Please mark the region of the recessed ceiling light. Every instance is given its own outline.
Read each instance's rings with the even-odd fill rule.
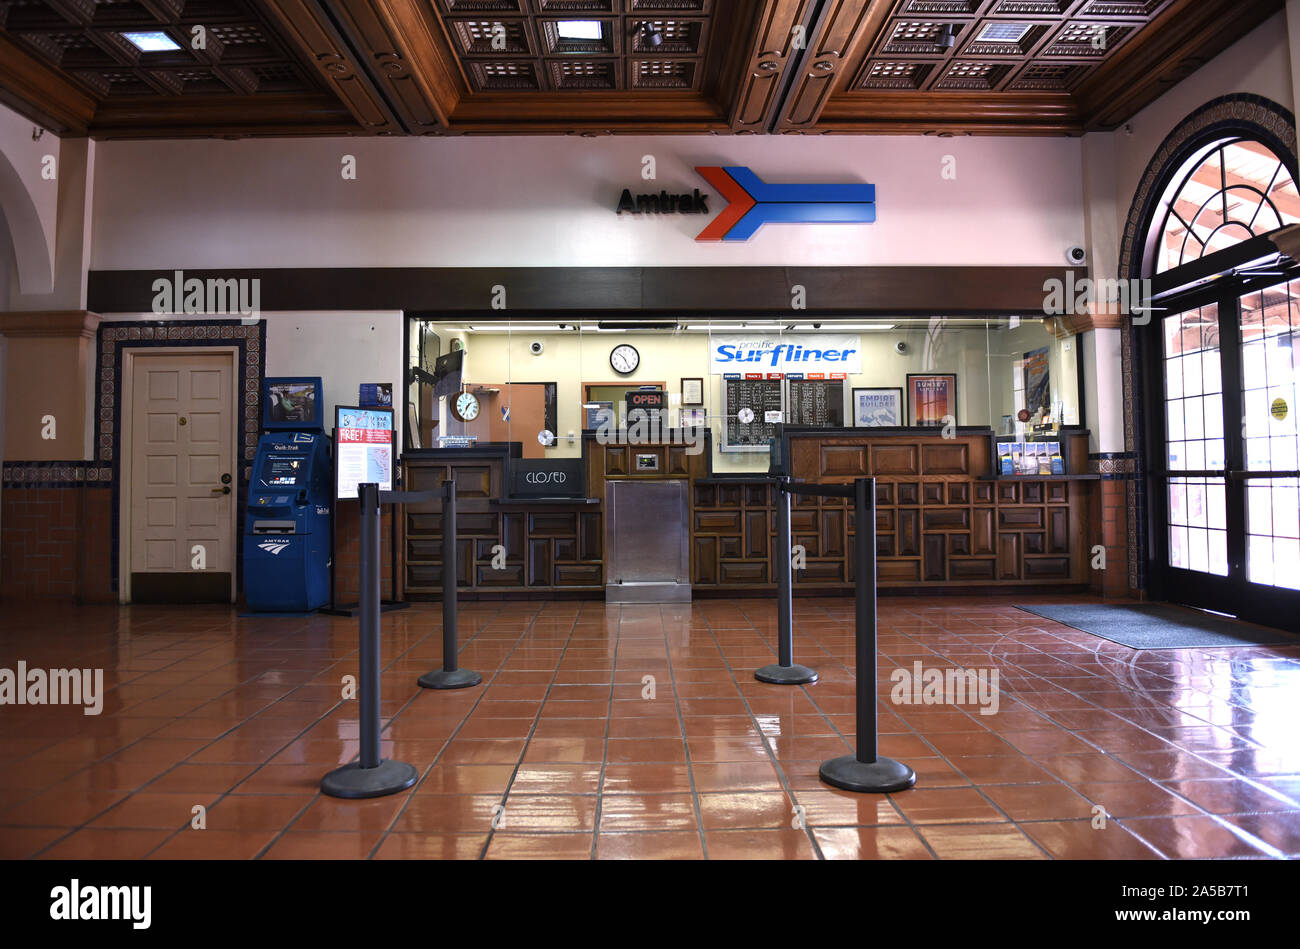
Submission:
[[[153,31],[149,32],[125,32],[121,34],[124,38],[142,52],[154,52],[175,51],[181,48],[168,34],[160,31]]]
[[[590,20],[567,20],[557,22],[557,31],[560,39],[574,40],[598,41],[602,39],[602,26],[600,21]]]
[[[1010,22],[991,22],[984,25],[977,39],[983,41],[1013,43],[1017,43],[1021,41],[1031,28],[1029,24]]]

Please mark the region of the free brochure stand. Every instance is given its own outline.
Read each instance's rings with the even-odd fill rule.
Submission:
[[[339,499],[339,481],[338,460],[340,452],[340,442],[338,436],[340,415],[344,412],[377,411],[388,411],[392,418],[392,410],[374,407],[366,409],[348,406],[336,406],[333,463],[333,502],[335,509],[331,518],[330,569],[330,605],[320,611],[328,615],[347,616],[357,616],[361,608],[358,603],[341,604],[338,600],[336,563],[337,553],[337,531],[339,507],[346,500],[357,504],[360,512],[359,484],[357,499]],[[388,554],[390,558],[390,598],[379,601],[379,609],[384,612],[409,608],[409,602],[397,599],[397,581],[398,557],[397,544],[399,505],[394,505],[391,510],[393,528],[391,532]],[[395,425],[390,430],[390,457],[393,471],[399,471],[395,440]]]

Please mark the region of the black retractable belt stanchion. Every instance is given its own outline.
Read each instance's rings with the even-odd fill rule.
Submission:
[[[875,478],[858,478],[854,486],[856,521],[855,551],[856,565],[856,695],[857,754],[828,760],[822,764],[819,774],[822,780],[836,787],[851,791],[881,793],[902,790],[914,785],[916,776],[912,769],[903,763],[877,755],[877,674]]]
[[[768,683],[793,685],[811,683],[817,681],[818,673],[811,668],[793,663],[792,631],[791,532],[791,496],[787,481],[783,478],[776,481],[777,548],[773,560],[777,575],[778,662],[760,668],[753,673],[757,680]]]
[[[442,578],[443,600],[443,668],[425,674],[418,679],[420,687],[443,690],[464,688],[480,684],[483,677],[476,671],[458,669],[457,597],[458,562],[457,556],[455,480],[442,482]]]
[[[319,785],[325,794],[342,798],[368,798],[388,795],[411,787],[418,779],[418,771],[410,764],[380,758],[380,712],[381,690],[380,641],[380,501],[378,484],[365,483],[358,486],[360,509],[360,650],[358,696],[360,711],[360,759],[326,774]]]

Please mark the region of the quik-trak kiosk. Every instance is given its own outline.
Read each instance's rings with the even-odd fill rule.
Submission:
[[[251,612],[309,612],[329,602],[329,565],[331,534],[331,481],[330,440],[323,428],[324,404],[321,377],[267,377],[263,395],[263,426],[250,481],[245,521],[243,557],[245,598]]]

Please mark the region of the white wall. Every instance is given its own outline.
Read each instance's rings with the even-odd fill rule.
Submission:
[[[392,382],[395,394],[402,391],[403,316],[399,311],[358,312],[344,311],[321,313],[285,311],[262,314],[266,324],[265,374],[269,376],[309,375],[322,377],[326,404],[325,428],[332,432],[334,405],[357,405],[360,384],[364,382]],[[158,319],[154,313],[113,316],[110,321]],[[404,415],[399,406],[396,416],[399,447],[402,443]]]
[[[98,143],[92,269],[294,267],[862,265],[1062,265],[1064,248],[1083,242],[1080,142],[1070,138],[781,136],[361,138]],[[725,204],[693,169],[694,165],[748,165],[767,182],[871,182],[877,186],[878,220],[873,225],[766,226],[748,242],[697,243],[693,238]],[[616,216],[617,199],[624,187],[637,190],[702,191],[710,195],[710,215]],[[340,160],[349,153],[357,159],[357,180],[343,180]],[[642,158],[656,156],[657,181],[641,181]],[[941,178],[945,155],[956,157],[956,180]]]

